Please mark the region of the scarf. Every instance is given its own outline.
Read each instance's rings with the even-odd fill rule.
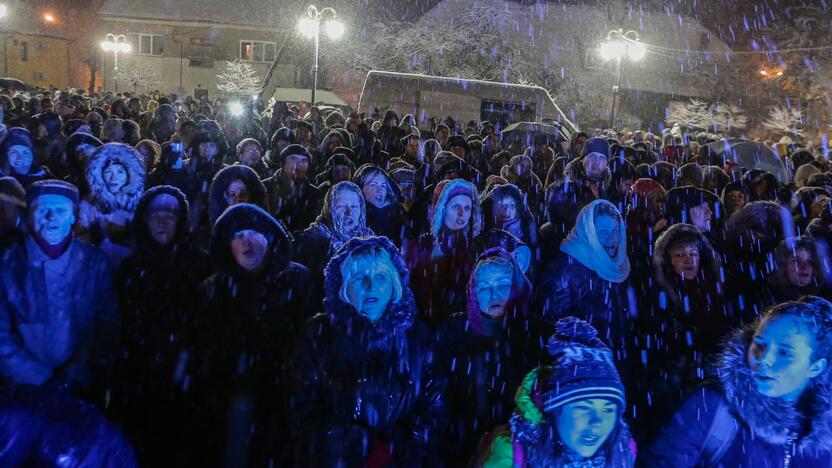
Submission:
[[[620,237],[619,246],[615,257],[610,257],[601,245],[597,236],[595,226],[595,208],[600,204],[605,204],[612,208],[616,208],[609,201],[599,199],[588,204],[581,210],[575,226],[560,246],[560,250],[574,258],[585,267],[591,270],[604,280],[615,283],[621,283],[629,276],[630,266],[626,251],[626,230],[623,220],[619,219]]]

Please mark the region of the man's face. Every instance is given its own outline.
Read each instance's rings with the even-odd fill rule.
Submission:
[[[21,145],[12,145],[7,152],[7,159],[12,169],[16,174],[23,175],[28,174],[31,168],[34,158],[32,151],[29,147]]]
[[[72,201],[62,195],[49,194],[39,196],[30,207],[29,220],[33,233],[51,245],[56,245],[60,243],[68,236],[75,221],[74,208]]]
[[[239,266],[248,271],[256,269],[260,266],[266,256],[268,245],[268,240],[262,233],[252,230],[241,230],[234,234],[231,242],[231,246],[232,255]]]
[[[253,144],[248,144],[242,149],[242,153],[239,155],[239,159],[242,164],[251,167],[256,165],[261,159],[262,155],[257,145]]]
[[[597,180],[602,177],[607,168],[607,157],[600,153],[590,153],[584,157],[583,164],[586,175],[593,180]]]
[[[288,155],[284,163],[284,171],[292,181],[299,181],[304,179],[308,171],[309,159],[302,155]]]
[[[351,232],[359,227],[361,212],[361,205],[359,195],[352,191],[348,190],[341,190],[335,196],[333,202],[333,221],[335,225],[348,232]]]
[[[440,143],[444,145],[445,141],[446,143],[450,136],[450,134],[449,130],[443,128],[443,129],[438,130],[436,133],[436,138]]]
[[[405,147],[405,155],[410,158],[417,159],[420,147],[420,142],[418,138],[413,138],[408,141]]]
[[[469,196],[460,194],[453,197],[447,203],[443,221],[446,228],[453,230],[457,230],[465,228],[468,224],[472,213],[472,201]]]
[[[726,193],[725,201],[726,209],[729,213],[733,213],[741,208],[745,205],[745,194],[741,191],[736,190]]]

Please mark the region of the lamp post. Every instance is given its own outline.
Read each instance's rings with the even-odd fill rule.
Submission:
[[[130,53],[131,47],[127,40],[126,36],[123,34],[118,34],[118,35],[110,33],[105,36],[105,40],[101,42],[101,48],[106,52],[114,52],[114,72],[113,76],[114,82],[114,87],[116,92],[118,91],[117,86],[118,56],[119,52],[126,53]]]
[[[610,117],[610,128],[614,128],[616,104],[620,90],[621,68],[622,61],[625,56],[635,63],[639,61],[646,55],[646,50],[643,45],[639,42],[639,36],[637,32],[632,30],[625,32],[621,29],[609,31],[606,39],[601,45],[599,50],[602,58],[607,61],[611,60],[615,60],[615,65],[613,95]]]
[[[301,19],[298,26],[301,33],[309,39],[314,39],[313,86],[311,96],[311,106],[315,105],[318,76],[319,43],[320,37],[320,27],[325,15],[329,15],[329,19],[326,19],[324,25],[327,36],[333,40],[337,39],[344,33],[344,24],[338,20],[336,11],[329,6],[319,10],[314,5],[310,5],[307,10],[307,17]]]

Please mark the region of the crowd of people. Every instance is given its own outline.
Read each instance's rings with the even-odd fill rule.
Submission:
[[[562,131],[569,139],[500,133],[508,121],[458,123],[451,118],[423,121],[388,110],[370,116],[314,107],[307,111],[279,102],[231,112],[223,102],[208,103],[159,94],[90,96],[64,91],[33,96],[0,94],[0,382],[0,464],[75,466],[461,466],[514,467],[749,466],[804,467],[832,466],[832,325],[830,249],[832,238],[832,166],[823,153],[790,142],[782,159],[789,181],[755,167],[742,167],[727,153],[712,151],[715,135],[677,131]]]

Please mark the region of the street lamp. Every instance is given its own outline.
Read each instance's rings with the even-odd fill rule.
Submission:
[[[105,36],[105,40],[101,42],[101,48],[106,52],[114,52],[114,72],[113,76],[114,80],[114,87],[116,92],[118,91],[117,86],[118,58],[118,53],[128,53],[131,51],[131,47],[127,40],[126,36],[123,34],[116,35],[111,33]]]
[[[325,7],[319,11],[314,5],[310,5],[307,10],[307,17],[301,19],[298,25],[299,31],[305,36],[310,39],[314,39],[314,45],[313,86],[311,96],[311,106],[315,105],[318,76],[319,43],[320,35],[320,25],[325,15],[330,15],[329,19],[326,19],[324,25],[325,32],[330,39],[336,40],[342,36],[345,28],[343,23],[337,19],[337,13],[332,7]]]
[[[622,29],[610,30],[606,39],[600,46],[599,52],[602,58],[607,61],[615,60],[615,69],[612,104],[610,118],[610,128],[614,128],[616,103],[620,89],[621,69],[621,65],[622,59],[626,56],[630,61],[637,62],[643,59],[646,54],[646,50],[643,45],[639,42],[639,36],[637,32],[632,30],[625,33]]]

